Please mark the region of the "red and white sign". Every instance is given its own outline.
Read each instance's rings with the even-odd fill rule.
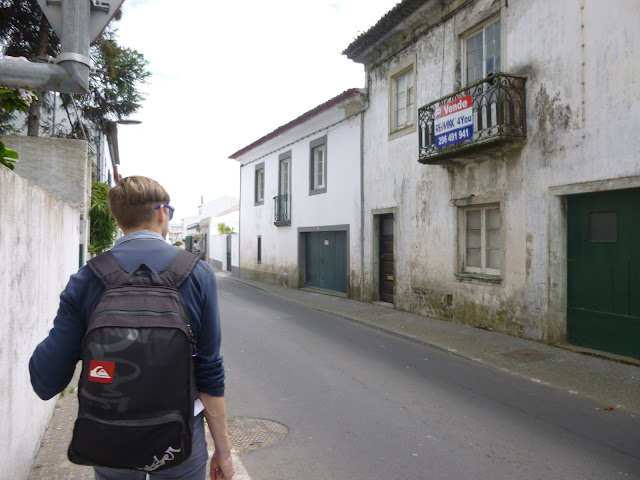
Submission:
[[[473,135],[473,100],[471,95],[467,95],[451,102],[440,106],[435,109],[435,117],[434,124],[436,147],[440,148],[455,143],[461,142],[470,139]]]
[[[89,367],[89,373],[88,380],[92,382],[102,383],[109,384],[113,383],[115,371],[116,362],[97,360],[91,360]]]

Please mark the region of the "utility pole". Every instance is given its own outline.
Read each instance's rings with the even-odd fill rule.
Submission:
[[[50,63],[34,63],[0,60],[0,85],[11,88],[22,88],[30,90],[53,91],[64,93],[87,93],[89,89],[89,77],[91,66],[89,55],[90,44],[98,38],[124,0],[37,0],[61,42],[61,52],[56,59],[50,59]]]

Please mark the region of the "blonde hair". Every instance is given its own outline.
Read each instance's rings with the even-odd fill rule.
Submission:
[[[120,228],[126,230],[140,227],[152,223],[155,216],[154,208],[161,204],[170,204],[170,198],[165,189],[156,181],[142,176],[131,176],[123,179],[108,192],[107,203]]]

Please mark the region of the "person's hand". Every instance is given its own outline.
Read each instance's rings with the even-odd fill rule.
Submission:
[[[230,451],[224,454],[215,449],[210,466],[210,474],[211,480],[231,480],[235,472]]]

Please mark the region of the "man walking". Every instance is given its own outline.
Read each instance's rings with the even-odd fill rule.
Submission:
[[[194,425],[192,453],[189,459],[178,466],[150,474],[152,479],[202,480],[206,478],[207,449],[204,430],[205,417],[216,447],[209,470],[213,480],[230,480],[234,473],[227,427],[224,397],[224,369],[220,349],[221,339],[215,275],[205,262],[199,261],[179,289],[188,310],[197,350],[194,362],[196,385],[199,396],[194,405]],[[124,235],[115,244],[111,252],[121,267],[129,273],[143,263],[157,272],[162,272],[176,256],[178,249],[165,242],[173,212],[168,194],[163,187],[153,180],[145,177],[135,176],[123,179],[108,194],[108,205]],[[48,337],[36,347],[29,365],[32,385],[37,395],[44,400],[48,400],[63,390],[71,380],[81,353],[82,342],[91,315],[105,290],[103,283],[87,265],[72,276],[61,296],[59,309]],[[146,472],[95,467],[95,479],[100,480],[142,480],[146,478]]]

